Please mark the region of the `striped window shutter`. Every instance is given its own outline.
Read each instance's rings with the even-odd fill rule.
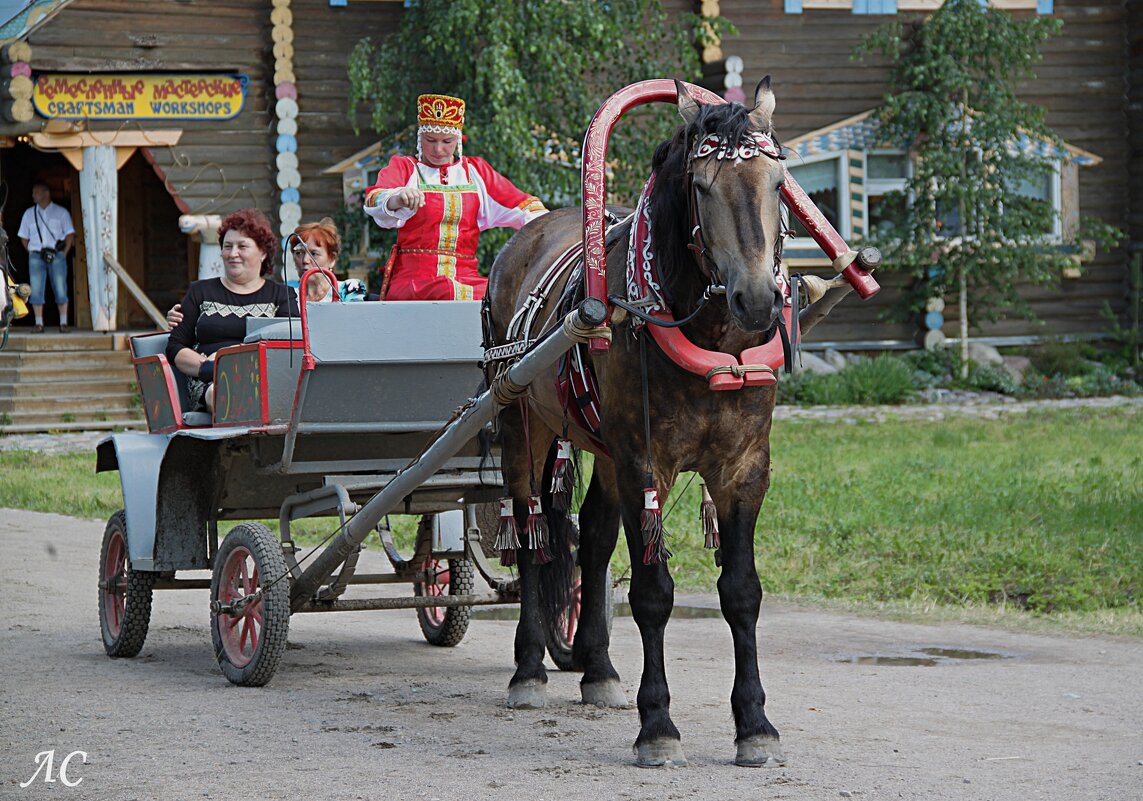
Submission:
[[[897,5],[896,0],[853,0],[852,11],[855,14],[866,14],[870,15],[881,14],[897,14]]]
[[[849,195],[852,237],[856,239],[865,237],[868,233],[868,226],[865,216],[866,190],[865,183],[865,152],[851,150],[848,154],[849,173],[847,182]]]

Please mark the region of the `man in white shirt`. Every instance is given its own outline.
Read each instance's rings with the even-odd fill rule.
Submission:
[[[50,189],[43,181],[37,181],[32,188],[33,206],[24,212],[18,234],[29,254],[31,294],[29,301],[33,308],[35,319],[34,333],[43,333],[43,310],[47,277],[51,279],[52,290],[59,312],[59,331],[65,334],[70,328],[68,324],[67,260],[74,243],[75,232],[69,211],[51,201]]]

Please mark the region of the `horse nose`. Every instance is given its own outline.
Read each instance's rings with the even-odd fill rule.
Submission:
[[[728,306],[733,316],[748,330],[760,331],[767,330],[772,326],[774,320],[781,311],[783,299],[780,292],[776,293],[772,306],[766,306],[764,302],[756,303],[754,298],[742,289],[735,289],[728,293]]]

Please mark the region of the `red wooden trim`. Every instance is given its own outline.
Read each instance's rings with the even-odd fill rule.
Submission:
[[[259,391],[261,396],[258,419],[239,419],[223,421],[218,421],[217,385],[216,381],[215,409],[212,413],[213,427],[235,427],[255,425],[266,425],[268,421],[268,410],[266,406],[266,380],[263,343],[243,343],[219,349],[216,353],[216,363],[223,358],[253,351],[258,354],[259,364]]]
[[[177,386],[173,375],[172,368],[164,354],[153,354],[148,356],[136,357],[132,360],[136,370],[136,378],[142,395],[142,382],[140,378],[139,368],[143,365],[155,363],[159,364],[164,378],[164,383],[167,393],[167,399],[172,411],[172,415],[175,425],[158,428],[153,427],[152,417],[149,410],[148,398],[143,396],[144,413],[147,419],[149,433],[166,433],[187,427],[182,423],[182,411]]]
[[[606,151],[611,132],[619,117],[635,106],[656,102],[677,102],[677,90],[674,80],[654,79],[629,85],[609,97],[596,113],[586,132],[582,152],[583,237],[584,245],[586,296],[598,299],[608,307],[606,289],[606,261],[604,220],[606,203]],[[834,260],[848,252],[848,246],[787,170],[781,195],[793,213],[806,227],[818,244]],[[852,263],[839,272],[864,300],[881,289],[871,275]],[[707,89],[688,83],[683,84],[698,102],[708,104],[726,103],[725,99]],[[589,344],[591,352],[605,352],[610,348],[610,341],[594,337]]]
[[[785,169],[785,177],[780,194],[792,213],[803,225],[832,262],[849,252],[849,247],[789,172]],[[851,284],[858,295],[863,299],[867,299],[880,290],[878,283],[869,273],[859,268],[855,262],[851,262],[839,273]]]
[[[605,232],[604,220],[606,204],[606,151],[611,132],[619,117],[635,106],[655,102],[677,102],[677,89],[674,80],[656,79],[631,84],[609,97],[596,113],[585,134],[582,152],[583,235],[585,266],[585,287],[587,296],[597,298],[607,306]],[[687,83],[686,87],[697,100],[710,104],[726,102],[708,89]],[[592,338],[589,344],[591,352],[603,352],[609,350],[610,342],[600,338]]]
[[[336,277],[330,271],[317,267],[313,267],[306,271],[302,276],[299,282],[299,300],[303,339],[303,359],[302,368],[303,372],[314,369],[316,362],[310,348],[306,293],[306,283],[311,275],[320,272],[328,276],[333,281],[333,294],[334,302],[340,301]]]
[[[262,425],[268,424],[269,420],[269,408],[268,397],[269,391],[266,349],[265,343],[259,343],[259,366],[261,407],[260,412]]]

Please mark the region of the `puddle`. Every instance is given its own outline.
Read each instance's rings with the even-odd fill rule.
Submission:
[[[519,607],[514,606],[477,607],[470,612],[471,619],[484,620],[517,620],[519,616]],[[672,612],[672,619],[687,619],[722,618],[721,609],[704,607],[675,606]],[[616,617],[632,617],[630,605],[626,603],[616,603],[614,607],[614,613]]]
[[[862,665],[895,666],[919,666],[926,667],[938,665],[938,660],[930,658],[892,656],[855,656],[840,659],[838,662]]]
[[[938,647],[926,647],[924,648],[911,649],[910,653],[915,655],[859,655],[842,657],[836,661],[847,664],[913,667],[929,667],[961,661],[1011,659],[1011,655],[994,652]]]
[[[1011,656],[994,652],[940,648],[922,648],[920,653],[951,660],[985,660],[1004,659],[1011,658]]]

